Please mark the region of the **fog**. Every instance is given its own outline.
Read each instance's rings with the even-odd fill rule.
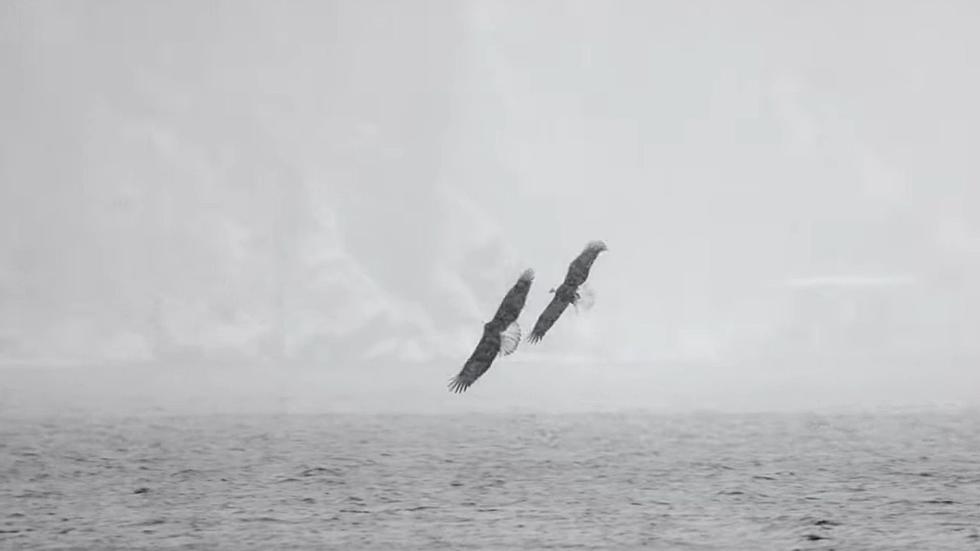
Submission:
[[[973,2],[586,2],[582,1],[236,2],[6,2],[0,5],[0,365],[0,411],[199,411],[491,411],[503,409],[813,409],[841,407],[980,405],[980,226],[980,64],[980,8]],[[609,245],[592,268],[593,309],[564,314],[545,340],[499,360],[465,395],[449,395],[445,385],[468,357],[506,290],[526,267],[538,274],[520,321],[527,333],[577,252],[594,238]]]

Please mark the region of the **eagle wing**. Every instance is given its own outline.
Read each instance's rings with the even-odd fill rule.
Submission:
[[[474,351],[461,370],[449,383],[450,390],[457,393],[464,391],[488,370],[496,357],[510,355],[516,350],[521,338],[521,328],[516,321],[523,308],[534,277],[534,270],[526,269],[503,299],[492,321],[485,325],[483,336]]]
[[[587,279],[589,275],[591,267],[599,253],[608,249],[603,241],[594,241],[589,243],[582,251],[569,265],[564,282],[569,285],[576,286],[582,285]]]
[[[449,388],[452,392],[457,393],[465,391],[481,376],[488,370],[501,349],[501,338],[500,333],[496,333],[491,330],[485,330],[483,336],[474,351],[461,370],[449,383]]]
[[[568,306],[569,302],[556,293],[548,305],[539,317],[531,333],[528,338],[529,342],[534,343],[540,341],[547,332]]]
[[[493,321],[503,327],[509,327],[510,324],[516,321],[524,306],[532,283],[534,278],[534,271],[531,269],[527,269],[521,275],[518,280],[506,294],[496,312]]]

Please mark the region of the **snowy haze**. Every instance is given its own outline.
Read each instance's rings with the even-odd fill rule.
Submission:
[[[0,358],[0,407],[31,407],[85,397],[86,403],[235,407],[443,410],[518,408],[766,408],[965,403],[980,401],[980,206],[979,9],[974,2],[430,2],[236,2],[5,2],[0,5]],[[597,238],[609,244],[592,269],[595,307],[578,315],[569,310],[539,345],[524,344],[459,397],[444,386],[469,355],[503,295],[525,267],[538,273],[521,320],[526,334],[582,246]]]

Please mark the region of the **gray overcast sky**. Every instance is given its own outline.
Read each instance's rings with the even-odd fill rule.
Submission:
[[[552,2],[448,1],[440,2],[3,2],[0,12],[0,239],[0,361],[10,365],[130,363],[291,362],[324,371],[385,369],[388,389],[406,388],[444,404],[445,380],[462,365],[506,290],[526,266],[538,273],[521,322],[527,332],[571,260],[589,240],[604,239],[610,247],[592,269],[596,306],[586,314],[564,316],[541,345],[524,344],[473,387],[473,402],[509,393],[534,401],[572,400],[570,390],[554,383],[556,365],[604,365],[602,371],[560,371],[583,389],[608,383],[602,404],[648,404],[636,388],[684,388],[684,405],[710,407],[718,384],[741,385],[765,403],[775,374],[803,389],[824,378],[861,372],[847,387],[823,392],[857,402],[877,392],[894,402],[968,400],[978,393],[980,307],[980,119],[979,8],[975,2]],[[357,378],[330,383],[333,394],[368,400],[372,392]],[[893,394],[882,381],[905,381]]]

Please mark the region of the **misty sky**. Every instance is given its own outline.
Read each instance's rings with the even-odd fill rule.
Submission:
[[[727,366],[734,378],[797,359],[823,358],[855,370],[871,359],[906,375],[919,358],[945,366],[948,389],[976,383],[980,313],[980,63],[980,9],[975,2],[737,2],[555,1],[105,2],[3,2],[0,6],[0,352],[3,363],[253,360],[295,361],[328,369],[374,362],[437,365],[437,392],[471,351],[502,296],[525,267],[538,273],[520,324],[528,331],[571,261],[588,241],[601,238],[610,246],[591,270],[597,304],[585,315],[566,314],[540,345],[522,344],[512,361],[530,365],[579,360],[612,364],[687,362]]]

